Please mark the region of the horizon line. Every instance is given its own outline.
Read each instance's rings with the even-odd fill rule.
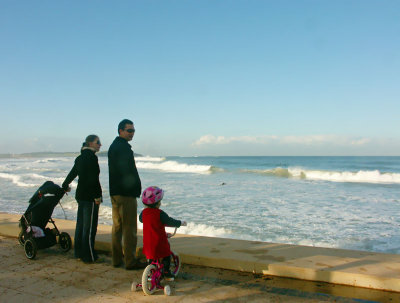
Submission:
[[[400,155],[200,155],[202,156],[196,155],[190,155],[192,156],[186,155],[185,156],[173,155],[164,156],[158,155],[157,156],[151,155],[145,155],[138,153],[134,153],[134,156],[143,157],[400,157]],[[39,152],[13,153],[0,153],[0,158],[8,158],[6,157],[12,158],[14,157],[33,156],[62,155],[65,156],[74,156],[80,154],[80,151],[74,151],[76,152],[68,151],[61,152],[49,151],[41,151]],[[107,155],[107,151],[101,151],[96,153],[100,156]]]

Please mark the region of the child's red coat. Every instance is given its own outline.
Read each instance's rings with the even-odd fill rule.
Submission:
[[[157,259],[166,257],[172,254],[171,253],[169,242],[168,242],[165,230],[165,225],[161,222],[160,215],[161,210],[156,208],[147,208],[142,211],[143,231],[143,252],[147,259]]]

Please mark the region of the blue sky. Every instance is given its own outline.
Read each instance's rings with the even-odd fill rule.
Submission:
[[[118,122],[124,118],[134,120],[137,131],[132,144],[135,152],[152,156],[190,155],[400,155],[400,1],[323,1],[292,0],[288,1],[217,1],[186,1],[0,1],[0,100],[1,104],[0,135],[0,153],[17,153],[43,151],[78,151],[86,135],[94,133],[99,135],[103,143],[102,150],[107,150],[115,136]]]

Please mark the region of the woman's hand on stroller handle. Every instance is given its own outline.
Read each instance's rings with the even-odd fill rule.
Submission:
[[[71,187],[69,185],[67,188],[63,188],[65,192],[66,193],[67,193],[71,191]]]

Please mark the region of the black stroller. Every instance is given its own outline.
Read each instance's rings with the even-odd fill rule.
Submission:
[[[24,246],[25,254],[28,259],[34,259],[38,249],[48,248],[57,244],[57,238],[62,251],[66,252],[70,250],[72,245],[71,238],[69,234],[65,232],[60,233],[51,216],[55,207],[63,196],[64,196],[65,192],[62,188],[51,181],[46,181],[34,194],[29,201],[29,206],[24,214],[19,221],[20,231],[18,239],[20,244]],[[49,222],[53,224],[54,228],[52,229],[45,227]]]

